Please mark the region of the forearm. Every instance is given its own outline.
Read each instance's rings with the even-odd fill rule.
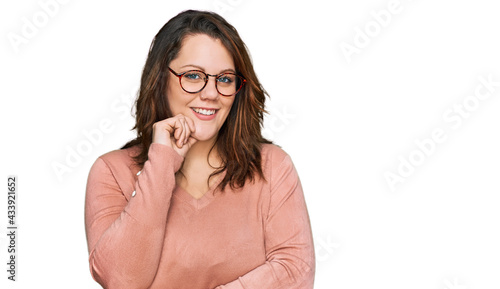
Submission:
[[[314,281],[314,267],[304,267],[300,268],[295,265],[283,260],[279,261],[269,261],[258,267],[248,273],[229,283],[216,287],[215,289],[279,289],[312,289]]]
[[[125,213],[122,213],[117,221],[114,222],[111,226],[101,237],[95,247],[90,253],[89,261],[91,271],[93,278],[105,288],[109,289],[120,288],[148,288],[153,280],[157,270],[163,245],[164,233],[164,228],[156,227],[149,227],[136,221]]]
[[[135,192],[127,202],[119,188],[113,189],[107,184],[98,185],[94,178],[103,178],[103,176],[89,176],[89,185],[87,189],[87,199],[86,216],[90,255],[89,259],[92,275],[98,282],[106,288],[147,288],[153,280],[157,270],[162,251],[165,232],[165,227],[173,189],[175,185],[175,172],[180,166],[182,159],[169,147],[153,143],[148,154],[149,159],[145,164],[135,184]]]

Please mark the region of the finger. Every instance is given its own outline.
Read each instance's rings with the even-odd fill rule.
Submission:
[[[191,118],[187,117],[185,118],[187,123],[189,126],[191,133],[194,133],[196,130],[195,124],[193,120]]]
[[[166,123],[166,125],[162,125],[163,128],[161,128],[167,131],[169,136],[171,136],[174,131],[174,127],[169,123]]]
[[[178,129],[178,125],[177,120],[173,119],[168,119],[168,121],[166,121],[165,129],[168,131],[169,131],[169,138],[172,143],[176,143],[176,141],[179,137],[182,131]],[[172,140],[173,138],[173,142]]]
[[[179,148],[182,148],[183,144],[184,146],[184,141],[186,137],[185,121],[183,118],[179,118],[178,122],[179,124],[179,130],[181,130],[181,132],[178,139],[176,139],[177,144]]]
[[[193,137],[189,137],[188,141],[186,145],[190,148],[193,144],[197,142],[198,140]]]
[[[186,118],[184,122],[185,130],[185,136],[183,144],[186,144],[187,143],[189,139],[191,134],[191,130],[187,121],[187,120]]]
[[[181,136],[183,129],[182,130],[183,126],[180,123],[178,119],[176,119],[172,125],[174,132],[173,136],[175,140],[178,140]]]

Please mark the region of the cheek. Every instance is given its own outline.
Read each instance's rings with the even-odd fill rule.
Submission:
[[[172,116],[174,116],[180,113],[182,113],[185,108],[187,104],[187,99],[183,94],[183,93],[174,88],[169,88],[166,95],[169,107],[172,114]]]
[[[224,102],[223,107],[222,113],[220,117],[222,122],[225,122],[226,120],[229,115],[232,108],[233,103],[232,101],[230,102]]]

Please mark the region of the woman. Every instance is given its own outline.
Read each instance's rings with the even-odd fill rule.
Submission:
[[[315,268],[314,251],[309,219],[299,179],[290,157],[282,150],[260,136],[264,110],[265,93],[257,78],[245,46],[235,29],[216,13],[189,10],[181,13],[169,21],[155,36],[143,71],[139,95],[136,104],[136,123],[137,137],[119,150],[110,152],[98,158],[89,172],[86,195],[85,218],[91,275],[105,288],[204,288],[312,288]]]

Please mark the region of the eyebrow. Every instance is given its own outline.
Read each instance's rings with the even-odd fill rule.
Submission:
[[[190,64],[188,64],[180,67],[181,69],[187,67],[194,67],[200,70],[205,71],[206,71],[205,68],[202,67],[198,65]],[[220,74],[226,72],[231,72],[236,74],[236,72],[235,70],[231,68],[226,68],[228,69],[224,69],[217,74]]]

